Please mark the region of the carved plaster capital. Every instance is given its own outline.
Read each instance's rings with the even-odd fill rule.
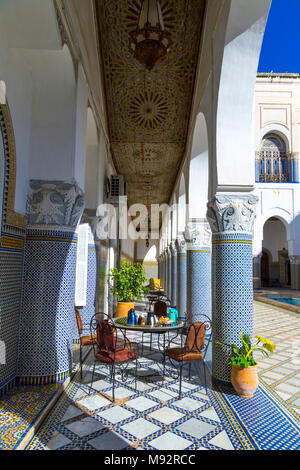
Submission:
[[[175,242],[176,248],[178,253],[185,253],[186,251],[186,241],[184,235],[185,234],[179,234]]]
[[[26,218],[28,225],[41,225],[64,226],[76,228],[82,216],[84,210],[85,202],[83,193],[76,182],[69,183],[61,181],[49,181],[31,180],[27,199]]]
[[[253,226],[256,214],[256,208],[258,201],[258,197],[254,195],[218,195],[208,203],[207,218],[210,224],[213,233],[228,232],[239,232],[252,233],[253,229]]]
[[[210,227],[208,222],[191,222],[187,224],[186,230],[184,235],[187,245],[187,249],[194,249],[198,247],[211,247],[211,232]]]

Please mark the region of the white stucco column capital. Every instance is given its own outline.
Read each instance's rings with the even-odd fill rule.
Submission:
[[[210,224],[213,233],[232,232],[243,233],[251,233],[252,235],[254,222],[256,215],[256,209],[258,202],[258,197],[253,194],[217,194],[212,200],[208,202],[207,218]]]
[[[82,216],[85,205],[84,193],[75,181],[68,182],[62,181],[31,180],[27,199],[26,216],[27,225],[41,225],[64,226],[76,228]]]
[[[179,234],[175,242],[176,248],[178,253],[186,253],[186,241],[183,233],[181,234]]]
[[[187,250],[194,250],[201,247],[211,247],[211,239],[212,233],[208,222],[205,219],[204,221],[188,222],[186,228],[184,235],[186,242]]]
[[[171,241],[169,247],[170,252],[173,257],[177,255],[176,242],[177,241]]]

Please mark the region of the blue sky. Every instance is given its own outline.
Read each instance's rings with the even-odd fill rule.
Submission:
[[[262,48],[258,72],[279,72],[300,73],[300,0],[273,0],[266,29],[264,40]]]

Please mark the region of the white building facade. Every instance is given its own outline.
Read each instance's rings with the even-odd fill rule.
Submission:
[[[300,195],[299,172],[300,130],[300,76],[296,74],[271,74],[258,74],[256,83],[254,103],[254,119],[255,185],[255,193],[259,199],[256,220],[254,226],[254,241],[253,246],[255,287],[263,286],[267,287],[278,286],[300,289],[300,243],[299,239],[300,225]]]

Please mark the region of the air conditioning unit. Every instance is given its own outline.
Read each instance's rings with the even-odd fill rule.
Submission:
[[[111,204],[119,204],[119,198],[127,196],[127,192],[126,183],[123,176],[119,175],[111,175],[111,176],[107,181],[106,198],[106,202],[110,203]]]

